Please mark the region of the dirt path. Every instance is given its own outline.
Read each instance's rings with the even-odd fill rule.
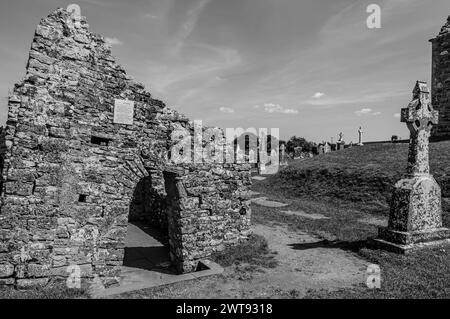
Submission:
[[[320,240],[305,233],[296,233],[289,231],[286,227],[276,226],[254,225],[254,232],[265,237],[268,241],[270,250],[276,252],[275,259],[279,262],[275,268],[256,268],[245,265],[227,267],[222,275],[204,278],[200,280],[180,283],[151,291],[142,291],[129,294],[121,297],[142,298],[257,298],[303,297],[311,290],[324,289],[331,290],[359,285],[365,282],[366,276],[367,263],[354,255],[341,249],[320,247]]]
[[[351,253],[338,249],[321,247],[321,240],[305,233],[296,233],[289,231],[284,227],[278,226],[271,227],[269,226],[257,225],[254,229],[255,233],[263,236],[268,240],[270,249],[277,252],[276,258],[279,264],[276,268],[267,270],[266,276],[259,278],[254,278],[251,283],[252,286],[260,286],[261,289],[277,290],[288,291],[296,291],[300,297],[308,292],[308,290],[325,289],[331,290],[359,285],[365,282],[366,276],[367,262],[357,257]]]

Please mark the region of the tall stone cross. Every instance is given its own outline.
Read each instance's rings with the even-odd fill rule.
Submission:
[[[413,99],[408,106],[409,107],[401,109],[401,121],[406,123],[410,133],[410,141],[408,157],[408,166],[407,171],[409,175],[420,174],[429,174],[429,139],[431,134],[431,130],[434,125],[438,124],[439,113],[432,108],[430,97],[430,92],[427,86],[426,82],[417,81],[416,85],[413,91]]]
[[[438,112],[433,109],[430,100],[430,92],[425,82],[417,81],[413,91],[413,100],[409,103],[408,107],[401,110],[401,121],[406,123],[410,131],[410,139],[407,172],[406,176],[395,184],[391,202],[389,222],[388,227],[380,227],[378,238],[374,240],[377,245],[396,252],[404,253],[426,247],[446,244],[450,244],[450,230],[442,226],[441,188],[430,173],[429,162],[429,139],[432,126],[438,123]]]
[[[359,140],[358,144],[359,146],[363,146],[362,135],[363,137],[364,130],[363,132],[362,127],[360,127],[358,131],[359,136]]]

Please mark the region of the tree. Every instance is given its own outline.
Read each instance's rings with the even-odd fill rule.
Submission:
[[[286,149],[288,153],[294,153],[296,147],[301,147],[303,152],[312,152],[315,148],[315,143],[307,141],[306,139],[301,137],[294,136],[289,139],[286,145]]]

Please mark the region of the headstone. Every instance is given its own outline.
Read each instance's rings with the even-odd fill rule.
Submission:
[[[286,155],[286,148],[285,144],[281,144],[280,149],[280,165],[285,166],[287,166],[288,165]]]
[[[324,149],[324,144],[320,144],[318,147],[318,153],[321,154],[325,154]]]
[[[265,175],[266,173],[266,168],[265,163],[261,162],[259,162],[258,169],[258,173],[261,175]]]
[[[248,157],[249,163],[255,163],[257,162],[256,155],[253,149],[251,149],[250,148]]]
[[[364,132],[363,131],[361,126],[358,131],[359,136],[359,140],[358,144],[359,146],[363,146],[363,139],[362,137]]]
[[[325,143],[324,148],[324,154],[330,153],[331,151],[331,145],[329,143]]]
[[[279,170],[279,155],[276,149],[272,149],[270,153],[270,156],[269,160],[264,166],[264,163],[260,172],[261,175],[271,175],[276,174]]]
[[[114,117],[113,122],[117,124],[120,124],[133,125],[134,107],[134,101],[115,99],[114,112]]]
[[[295,147],[294,150],[294,159],[298,159],[301,158],[302,154],[302,147]]]
[[[402,109],[401,116],[401,121],[406,123],[410,133],[410,140],[407,171],[405,178],[397,182],[393,193],[388,228],[379,228],[379,236],[374,242],[378,245],[395,252],[404,253],[424,247],[450,243],[450,229],[444,228],[442,221],[441,190],[438,184],[430,173],[429,162],[429,140],[432,127],[438,123],[438,112],[433,109],[430,100],[430,93],[426,83],[418,81],[413,91],[413,99],[407,108]]]
[[[242,150],[240,148],[239,144],[237,144],[236,151],[236,163],[243,163],[244,161],[244,154]]]
[[[338,151],[341,150],[345,149],[345,142],[343,138],[344,138],[344,136],[342,132],[340,133],[339,134],[339,138],[337,142],[337,149]]]

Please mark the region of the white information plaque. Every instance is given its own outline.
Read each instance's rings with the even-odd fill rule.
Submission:
[[[134,101],[115,99],[114,112],[114,123],[121,124],[132,125],[133,123],[134,109]]]

